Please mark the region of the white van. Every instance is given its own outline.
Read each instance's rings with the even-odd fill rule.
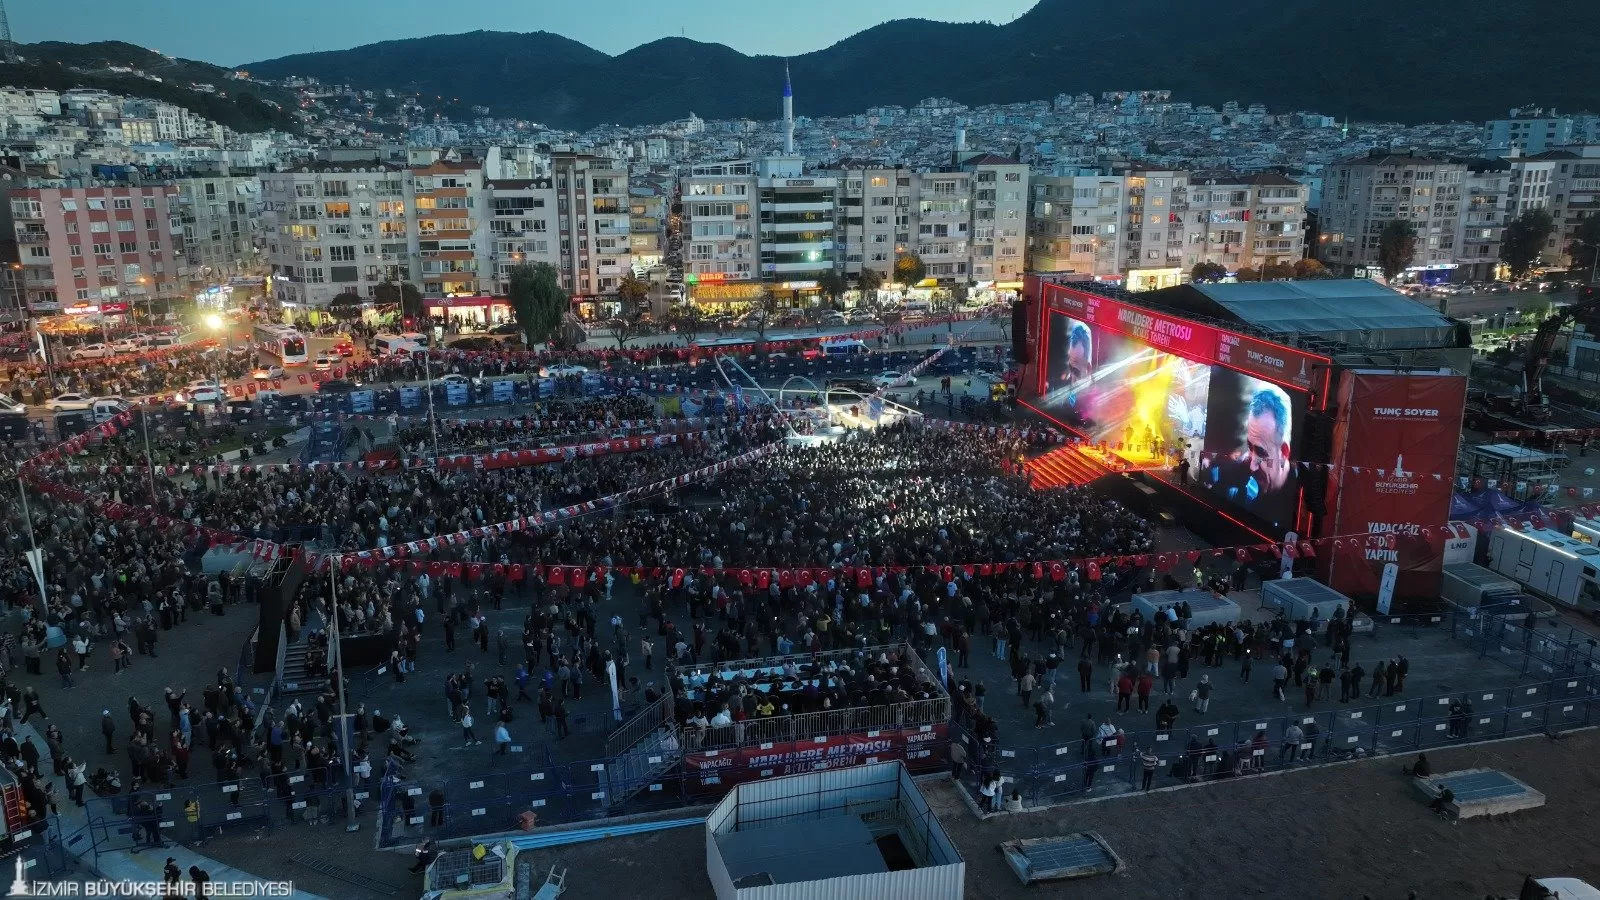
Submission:
[[[104,397],[95,399],[90,407],[94,422],[99,425],[107,422],[129,409],[129,404],[120,397]]]
[[[903,321],[912,321],[925,318],[932,313],[932,304],[927,301],[909,301],[902,304],[899,308]]]
[[[378,334],[371,340],[371,348],[374,355],[380,358],[400,355],[423,354],[427,352],[429,345],[429,337],[420,333],[411,332],[399,334]]]
[[[868,347],[862,341],[855,339],[825,342],[821,346],[824,356],[829,358],[850,356],[855,354],[868,352]]]

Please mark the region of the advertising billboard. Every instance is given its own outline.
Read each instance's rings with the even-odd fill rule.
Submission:
[[[1330,472],[1330,495],[1335,496],[1333,527],[1324,531],[1335,536],[1356,534],[1329,558],[1329,584],[1347,595],[1376,595],[1386,563],[1399,566],[1395,597],[1437,597],[1466,392],[1466,377],[1450,373],[1371,371],[1342,372],[1337,394],[1342,414],[1334,434],[1334,464]]]

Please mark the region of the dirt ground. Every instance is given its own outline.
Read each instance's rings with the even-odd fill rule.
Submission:
[[[1430,753],[1436,772],[1483,766],[1503,769],[1545,793],[1549,803],[1542,809],[1452,825],[1429,814],[1395,757],[1305,770],[977,821],[946,781],[922,787],[967,861],[966,895],[969,900],[1105,900],[1262,897],[1301,900],[1404,900],[1410,890],[1421,900],[1483,900],[1484,896],[1514,897],[1525,875],[1570,875],[1600,884],[1600,846],[1588,824],[1600,815],[1600,771],[1592,763],[1600,749],[1600,731],[1587,731],[1556,741],[1537,737]],[[709,895],[702,828],[691,827],[637,837],[593,842],[537,852],[537,864],[569,867],[567,900],[613,900],[646,895],[657,900],[698,900]],[[995,849],[1002,839],[1045,836],[1080,830],[1098,831],[1127,864],[1121,875],[1023,888]]]
[[[1600,815],[1600,773],[1592,763],[1600,746],[1600,732],[1586,731],[1554,741],[1539,737],[1429,753],[1434,772],[1480,767],[1500,768],[1546,794],[1548,804],[1540,809],[1453,825],[1429,814],[1412,784],[1398,770],[1409,758],[1390,757],[992,819],[976,821],[947,782],[924,790],[967,861],[967,897],[973,900],[1031,897],[1064,898],[1204,898],[1267,897],[1306,900],[1404,900],[1413,889],[1420,900],[1481,900],[1486,896],[1515,896],[1525,875],[1569,875],[1600,884],[1600,845],[1587,825]],[[1023,888],[995,848],[1002,839],[1045,836],[1081,830],[1097,831],[1123,859],[1126,871],[1116,876]]]

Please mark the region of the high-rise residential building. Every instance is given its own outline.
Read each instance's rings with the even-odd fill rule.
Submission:
[[[1031,188],[1034,200],[1029,221],[1030,242],[1028,269],[1041,272],[1071,272],[1107,278],[1121,277],[1125,255],[1122,220],[1126,185],[1125,176],[1083,173],[1034,177]]]
[[[1551,110],[1548,115],[1543,108],[1512,109],[1508,118],[1487,121],[1483,135],[1484,145],[1492,151],[1518,150],[1525,154],[1536,154],[1572,143],[1574,135],[1574,119],[1569,116],[1558,116]]]
[[[264,263],[260,181],[256,175],[222,176],[197,175],[178,179],[173,182],[178,191],[177,213],[183,229],[185,254],[181,274],[193,285],[202,286],[234,276],[257,274]]]
[[[704,306],[751,302],[765,295],[765,281],[759,268],[760,252],[756,223],[760,184],[756,164],[747,159],[693,165],[679,180],[683,270],[693,298]]]
[[[482,163],[438,161],[409,170],[408,212],[413,226],[407,235],[412,277],[424,297],[479,296],[488,285],[487,265],[480,265],[490,254],[489,204]]]
[[[1339,271],[1378,271],[1380,236],[1388,223],[1399,218],[1410,222],[1417,236],[1409,273],[1451,271],[1456,265],[1456,241],[1463,200],[1462,191],[1466,175],[1466,164],[1407,153],[1375,152],[1368,156],[1332,163],[1324,170],[1320,216],[1323,239],[1319,241],[1319,259]]]
[[[568,290],[583,314],[600,315],[603,295],[613,294],[621,280],[632,271],[629,176],[626,165],[610,158],[580,153],[553,153],[551,160],[556,195],[558,268],[564,288]]]
[[[1306,185],[1280,174],[1268,172],[1234,177],[1233,181],[1247,192],[1251,213],[1249,217],[1244,248],[1245,264],[1259,271],[1268,266],[1292,265],[1304,257],[1307,205],[1309,190]],[[1207,230],[1207,253],[1211,252],[1215,244]],[[1198,202],[1195,190],[1191,187],[1191,199]]]
[[[1502,159],[1467,160],[1463,186],[1462,210],[1458,226],[1457,254],[1460,270],[1457,278],[1464,280],[1491,280],[1500,269],[1500,256],[1504,227],[1511,217],[1507,211],[1510,174],[1510,164]]]
[[[925,169],[886,167],[872,161],[846,159],[824,173],[837,176],[839,196],[837,227],[841,271],[854,278],[867,269],[876,271],[886,282],[892,280],[895,257],[901,253],[916,254],[923,262],[927,276],[947,285],[1013,284],[1024,270],[1028,237],[1028,168],[1017,160],[992,154],[957,153],[950,166]]]
[[[494,294],[504,296],[509,292],[509,270],[520,264],[546,263],[559,269],[561,260],[558,241],[557,198],[553,178],[490,181],[489,222]]]
[[[630,198],[630,249],[633,268],[638,271],[643,271],[662,263],[665,250],[665,231],[667,215],[668,198],[661,194],[635,194]]]
[[[71,186],[59,184],[14,188],[9,193],[9,214],[20,260],[20,289],[33,313],[74,312],[126,312],[130,303],[178,297],[183,290],[179,273],[185,264],[183,227],[179,215],[178,190],[171,186]]]
[[[1600,144],[1584,144],[1545,152],[1529,158],[1529,162],[1548,162],[1553,165],[1550,192],[1550,208],[1556,223],[1556,230],[1547,246],[1546,259],[1570,263],[1568,251],[1584,218],[1600,214]]]
[[[1191,236],[1183,218],[1189,210],[1189,172],[1176,170],[1134,168],[1127,171],[1124,265],[1127,286],[1134,291],[1174,286],[1181,283],[1192,267],[1193,251],[1186,251]],[[1218,236],[1224,247],[1236,231],[1219,222]],[[1237,229],[1239,241],[1244,241],[1242,229]]]
[[[1026,260],[1029,168],[1017,159],[990,153],[966,154],[957,152],[956,166],[971,174],[972,210],[970,254],[967,278],[978,285],[1020,290]]]
[[[800,157],[774,156],[759,160],[757,166],[759,254],[761,275],[772,290],[791,302],[799,303],[818,293],[817,279],[835,268],[835,208],[837,179],[825,174],[806,174]]]
[[[273,296],[285,306],[325,306],[338,294],[348,290],[369,297],[383,280],[413,280],[411,261],[420,244],[413,243],[410,213],[411,174],[404,166],[367,161],[345,163],[319,162],[287,171],[262,174],[263,227]],[[437,244],[437,217],[428,241]]]

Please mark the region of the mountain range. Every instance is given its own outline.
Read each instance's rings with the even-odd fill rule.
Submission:
[[[1044,0],[1010,24],[956,24],[910,19],[886,22],[819,50],[789,59],[799,115],[838,115],[940,95],[971,105],[1047,99],[1061,92],[1170,89],[1178,99],[1216,105],[1228,100],[1358,119],[1415,122],[1489,118],[1529,102],[1570,111],[1596,104],[1600,58],[1585,22],[1593,22],[1592,0],[1541,0],[1536,14],[1493,0],[1094,0]],[[661,39],[613,56],[553,33],[476,32],[393,41],[243,64],[256,77],[308,76],[367,89],[390,88],[490,107],[495,115],[527,118],[557,127],[580,129],[603,124],[648,124],[682,117],[771,119],[777,117],[785,60],[681,38]]]

